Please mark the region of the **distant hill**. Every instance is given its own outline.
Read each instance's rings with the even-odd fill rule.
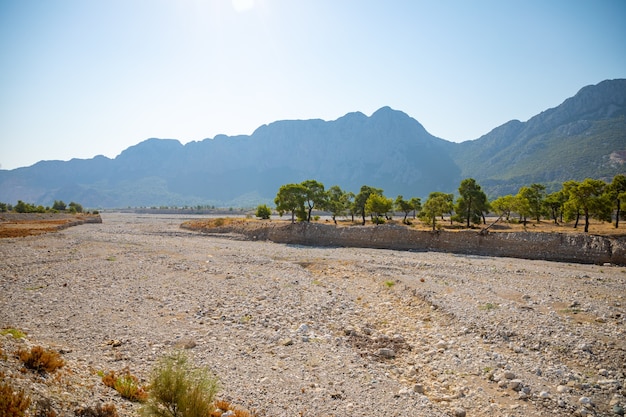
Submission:
[[[514,120],[496,128],[479,139],[458,144],[449,144],[448,151],[460,169],[463,177],[474,177],[492,195],[514,194],[523,185],[541,183],[558,189],[564,181],[572,179],[579,180],[589,177],[611,181],[614,175],[626,172],[626,79],[601,82],[597,85],[584,87],[573,97],[566,100],[559,106],[545,111],[524,122]]]
[[[537,182],[557,185],[566,180],[589,177],[611,179],[616,173],[625,173],[626,141],[626,80],[611,80],[585,88],[556,108],[547,110],[525,122],[511,121],[472,141],[453,143],[433,136],[418,122],[403,112],[383,107],[369,117],[359,112],[348,114],[334,121],[312,120],[279,121],[260,127],[251,135],[229,137],[223,135],[183,145],[177,140],[149,139],[127,149],[114,159],[98,156],[91,159],[75,159],[68,161],[41,161],[30,167],[0,171],[0,201],[14,203],[19,199],[37,204],[51,205],[54,200],[76,201],[88,207],[162,206],[207,204],[240,207],[272,202],[280,185],[316,178],[327,187],[335,184],[356,193],[363,184],[382,188],[390,198],[397,195],[426,197],[430,191],[455,192],[461,180],[467,177],[474,177],[491,196],[517,192],[519,186]]]

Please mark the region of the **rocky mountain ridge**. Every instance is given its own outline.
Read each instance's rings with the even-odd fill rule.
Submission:
[[[30,167],[0,171],[0,201],[14,203],[19,199],[48,206],[55,200],[79,201],[87,207],[160,206],[210,204],[221,206],[253,206],[260,203],[271,203],[280,185],[314,178],[329,186],[336,184],[347,190],[356,192],[364,184],[381,188],[391,197],[398,195],[426,197],[432,191],[454,192],[463,178],[474,177],[492,197],[516,192],[520,185],[539,182],[555,187],[565,180],[592,177],[610,180],[615,174],[626,172],[622,155],[626,154],[626,79],[603,81],[597,85],[585,87],[558,107],[547,110],[525,122],[515,120],[508,122],[476,140],[454,143],[431,135],[420,123],[403,112],[383,107],[369,117],[359,112],[349,113],[335,121],[311,120],[290,120],[274,122],[260,127],[252,134],[229,137],[224,135],[182,145],[179,141],[170,139],[149,139],[130,147],[113,159],[102,156],[66,161],[42,161]]]

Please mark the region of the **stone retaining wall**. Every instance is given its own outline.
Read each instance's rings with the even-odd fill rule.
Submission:
[[[609,237],[585,234],[516,232],[494,232],[481,235],[477,231],[440,232],[419,231],[396,225],[362,226],[338,227],[332,225],[312,223],[302,223],[290,224],[269,222],[260,223],[236,224],[202,231],[210,233],[234,233],[241,234],[252,240],[268,240],[279,243],[321,246],[356,247],[422,251],[433,251],[475,255],[507,257],[540,260],[596,264],[609,263],[619,265],[626,265],[626,239],[622,237]]]

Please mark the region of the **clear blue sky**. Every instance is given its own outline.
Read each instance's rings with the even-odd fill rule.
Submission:
[[[0,0],[0,168],[7,169],[30,165],[40,160],[86,158],[101,154],[113,158],[124,149],[150,137],[175,138],[183,143],[221,135],[250,134],[260,125],[286,119],[336,119],[349,112],[360,111],[368,115],[384,105],[403,111],[420,122],[433,135],[456,142],[477,138],[511,119],[525,120],[560,103],[584,86],[607,79],[626,78],[626,0],[593,0],[394,1],[372,0]]]

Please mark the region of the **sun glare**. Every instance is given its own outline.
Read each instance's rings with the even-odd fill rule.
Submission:
[[[253,8],[255,4],[254,0],[232,0],[232,4],[235,11],[238,12],[244,12],[249,10]]]

